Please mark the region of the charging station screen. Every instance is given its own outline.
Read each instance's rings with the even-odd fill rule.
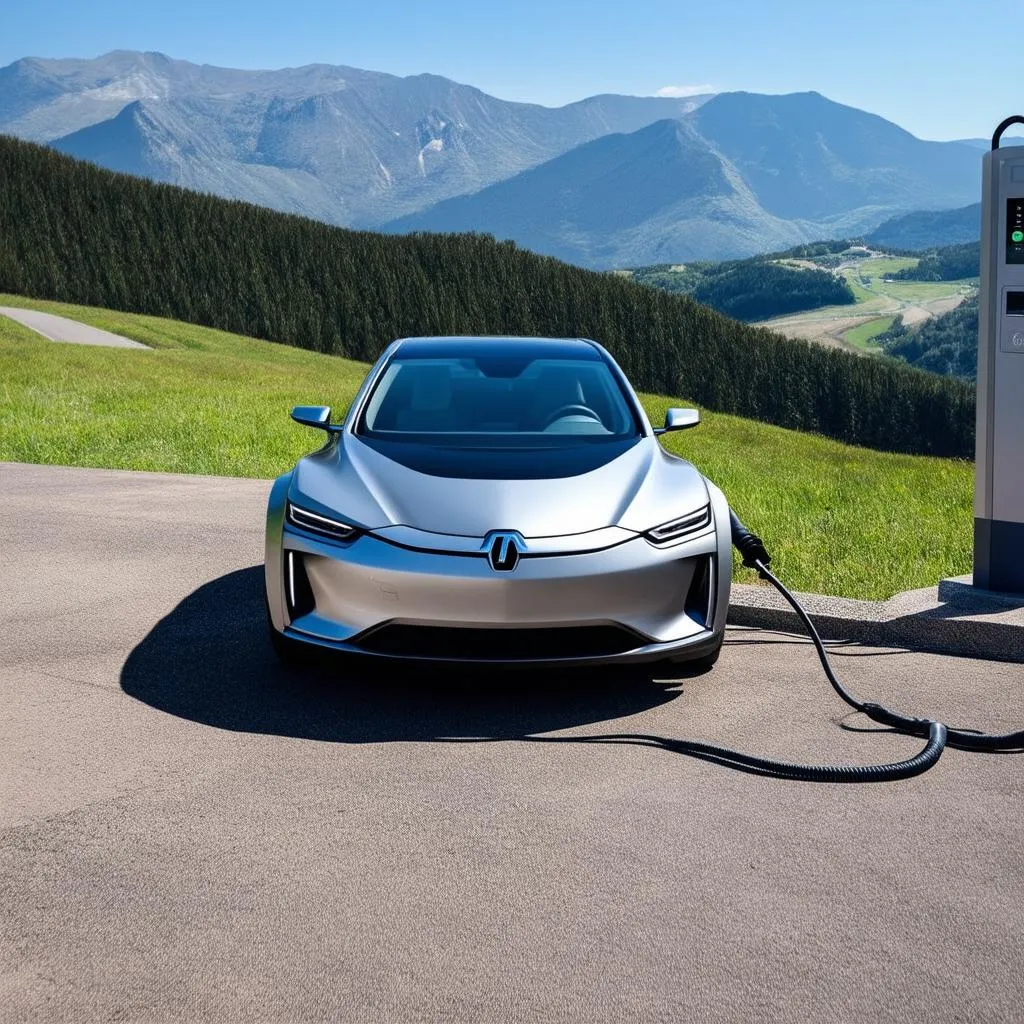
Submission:
[[[1007,199],[1006,242],[1006,263],[1011,264],[1024,264],[1024,197]]]

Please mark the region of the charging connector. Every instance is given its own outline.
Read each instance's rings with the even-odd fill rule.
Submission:
[[[761,538],[749,530],[739,519],[735,512],[730,507],[730,519],[732,543],[743,556],[742,563],[745,567],[758,570],[760,575],[766,579],[761,569],[771,564],[771,558]]]

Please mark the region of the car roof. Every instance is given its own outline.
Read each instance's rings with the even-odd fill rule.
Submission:
[[[510,336],[436,336],[404,338],[397,341],[394,356],[401,357],[438,358],[453,357],[475,353],[491,356],[505,354],[531,358],[557,358],[596,361],[603,361],[603,355],[599,347],[589,339]]]

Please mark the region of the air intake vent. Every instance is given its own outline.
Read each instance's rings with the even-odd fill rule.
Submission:
[[[710,628],[712,617],[712,556],[706,555],[696,559],[694,573],[685,603],[685,612],[690,618],[704,626]]]
[[[290,550],[285,554],[285,586],[289,617],[293,620],[311,612],[315,606],[315,601],[312,589],[305,568],[303,554]]]
[[[353,642],[367,652],[409,657],[438,658],[452,660],[509,662],[608,655],[622,653],[648,645],[651,641],[621,626],[512,628],[504,629],[420,626],[395,623],[381,626]]]

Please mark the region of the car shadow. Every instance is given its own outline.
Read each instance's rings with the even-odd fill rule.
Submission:
[[[214,579],[186,597],[134,648],[123,666],[120,683],[125,693],[168,714],[228,730],[348,743],[451,739],[514,739],[632,715],[669,702],[679,695],[678,683],[657,681],[647,672],[633,670],[599,671],[452,670],[430,664],[387,669],[380,663],[327,658],[308,668],[292,669],[280,665],[270,646],[265,625],[262,566],[254,566]]]

